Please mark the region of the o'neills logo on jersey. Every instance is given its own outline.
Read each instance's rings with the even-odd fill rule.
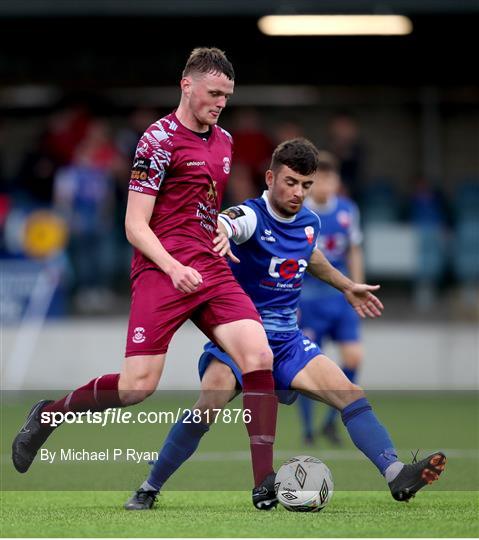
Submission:
[[[304,230],[305,230],[306,237],[309,244],[312,244],[314,237],[314,228],[310,226],[306,226]]]
[[[187,167],[198,166],[202,166],[206,165],[206,162],[204,161],[190,161],[186,163]]]
[[[231,167],[230,158],[228,157],[224,157],[223,160],[223,170],[225,174],[229,174]]]

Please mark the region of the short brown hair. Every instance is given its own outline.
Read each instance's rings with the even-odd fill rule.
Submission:
[[[314,144],[307,139],[303,138],[297,138],[282,142],[281,144],[277,146],[273,153],[270,168],[274,173],[281,165],[285,165],[300,175],[307,176],[315,172],[318,168],[318,151]]]
[[[182,75],[185,77],[192,73],[223,73],[229,80],[234,80],[235,76],[233,67],[231,63],[227,58],[224,52],[217,48],[198,47],[194,49],[191,53],[188,59]]]

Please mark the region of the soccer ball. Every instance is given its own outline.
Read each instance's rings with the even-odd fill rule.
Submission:
[[[330,501],[332,497],[334,488],[333,480],[330,470],[322,461],[314,457],[301,455],[292,458],[287,461],[281,466],[276,475],[275,484],[275,489],[278,500],[287,510],[298,512],[316,512],[322,510]]]

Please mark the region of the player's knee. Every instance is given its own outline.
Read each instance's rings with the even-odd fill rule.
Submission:
[[[139,378],[130,379],[125,387],[120,389],[120,396],[121,400],[124,405],[133,405],[143,401],[155,391],[157,384],[157,380],[150,377],[137,377]]]
[[[235,376],[229,366],[227,369],[215,370],[208,374],[208,387],[218,389],[211,392],[224,391],[233,391],[236,385],[236,380]]]
[[[272,370],[273,364],[273,353],[269,347],[259,351],[255,354],[251,354],[245,357],[243,364],[243,372],[245,373],[253,371],[262,370]]]
[[[361,364],[363,357],[363,349],[361,343],[355,343],[342,346],[341,355],[342,353],[343,363],[346,368],[353,369],[357,369]]]

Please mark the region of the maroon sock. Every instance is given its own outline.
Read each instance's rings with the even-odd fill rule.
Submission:
[[[118,384],[120,373],[114,373],[101,376],[92,380],[85,385],[73,391],[69,394],[61,399],[44,407],[43,412],[60,412],[64,413],[68,412],[101,411],[111,407],[120,407],[122,404],[119,397]]]
[[[250,440],[250,445],[255,486],[260,485],[267,475],[273,472],[273,447],[275,436],[278,401],[274,391],[274,379],[270,370],[258,370],[243,374],[243,408],[250,410],[251,421],[246,425]]]

